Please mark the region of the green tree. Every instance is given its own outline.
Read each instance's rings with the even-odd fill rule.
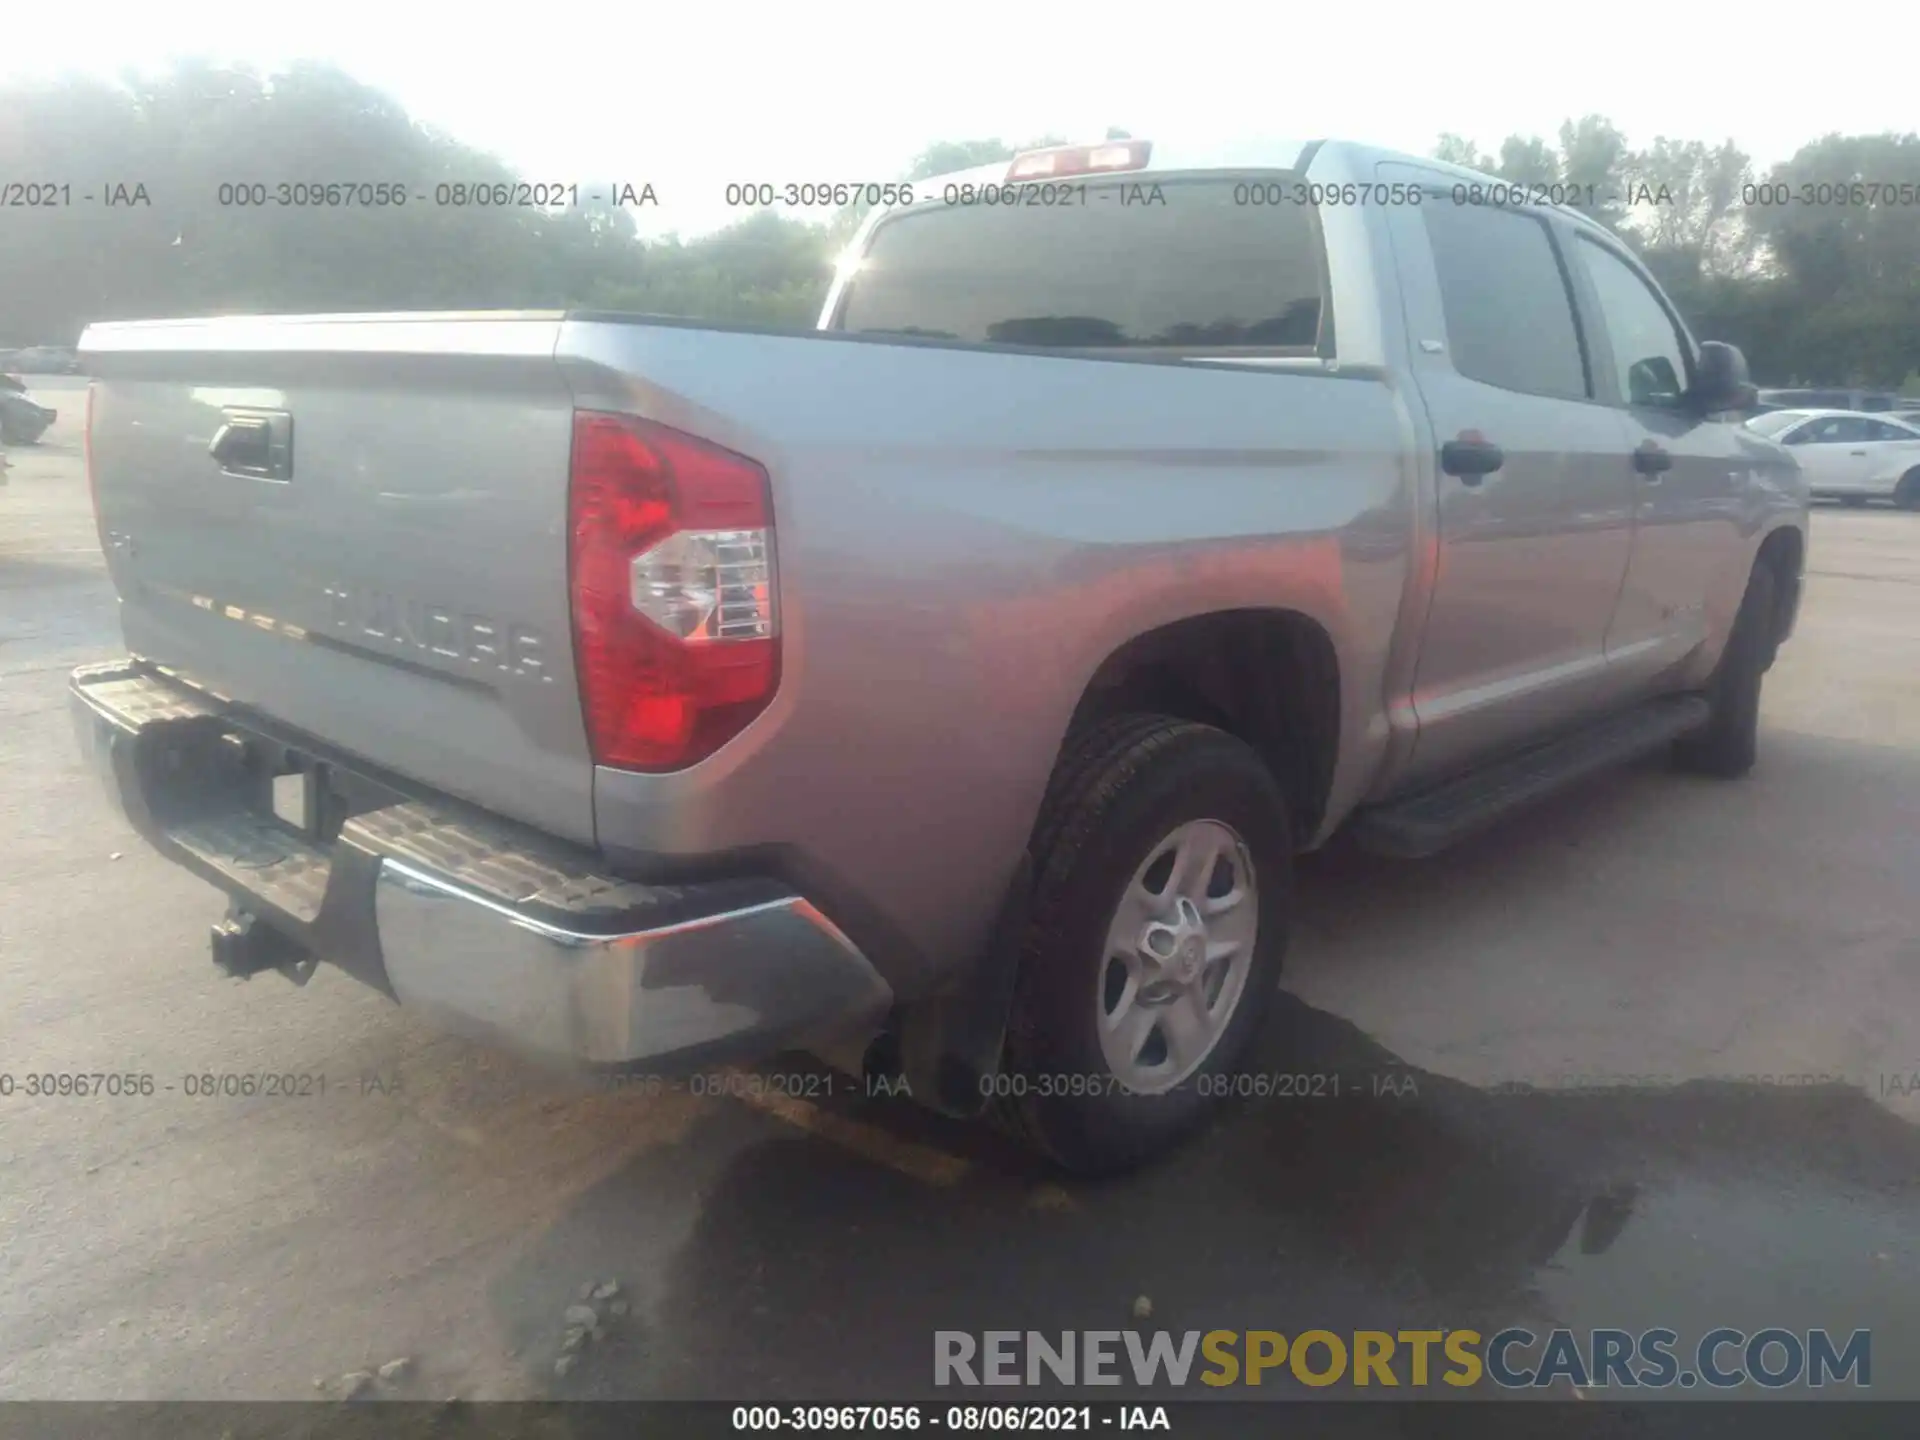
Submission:
[[[830,282],[832,261],[865,213],[850,206],[823,224],[762,211],[710,236],[641,242],[631,212],[603,198],[558,210],[436,203],[437,187],[515,180],[503,162],[417,122],[388,96],[327,65],[299,64],[274,74],[195,60],[113,85],[79,78],[0,86],[0,174],[68,180],[73,203],[11,211],[0,229],[0,337],[17,344],[71,342],[92,319],[246,311],[596,306],[778,326],[811,326]],[[1760,383],[1899,385],[1920,371],[1920,230],[1910,198],[1920,191],[1920,135],[1820,136],[1759,180],[1739,147],[1663,136],[1636,150],[1607,118],[1588,114],[1560,125],[1557,142],[1510,135],[1492,159],[1459,134],[1441,135],[1435,156],[1521,182],[1595,187],[1590,213],[1632,242],[1699,332],[1745,348]],[[1020,150],[1064,143],[1051,135],[1016,147],[997,138],[940,142],[912,157],[903,180],[1008,161]],[[404,206],[246,204],[293,185],[347,181],[399,187]],[[1620,186],[1659,199],[1623,207],[1607,203]]]
[[[1496,171],[1502,179],[1522,185],[1542,185],[1554,183],[1560,179],[1559,157],[1547,142],[1536,137],[1509,136],[1502,144]]]
[[[994,162],[1011,160],[1017,149],[996,138],[979,140],[939,142],[925,149],[913,159],[903,179],[921,180]]]
[[[1751,162],[1737,145],[1659,137],[1637,151],[1606,117],[1590,115],[1562,124],[1557,148],[1535,137],[1508,136],[1491,168],[1512,181],[1594,186],[1597,202],[1580,207],[1633,243],[1698,333],[1741,345],[1761,383],[1899,385],[1920,370],[1920,227],[1912,223],[1913,208],[1897,203],[1902,183],[1920,193],[1920,138],[1912,135],[1827,136],[1810,143],[1756,184]],[[1462,136],[1444,134],[1435,156],[1486,169],[1489,162]],[[1624,207],[1603,202],[1624,186],[1630,201]],[[1874,183],[1887,193],[1871,204]]]
[[[1627,209],[1620,197],[1626,178],[1627,140],[1623,133],[1603,116],[1591,115],[1563,122],[1559,132],[1557,180],[1572,189],[1572,206],[1611,229],[1619,229]]]
[[[1713,148],[1700,141],[1677,141],[1664,136],[1626,157],[1623,167],[1629,186],[1657,197],[1637,207],[1632,224],[1650,262],[1658,255],[1671,272],[1704,276],[1747,274],[1757,266],[1757,235],[1744,220],[1743,189],[1752,179],[1749,157],[1730,141]]]
[[[1767,196],[1784,196],[1787,203],[1754,205],[1748,213],[1760,236],[1810,299],[1824,301],[1869,287],[1882,291],[1904,289],[1920,271],[1920,226],[1912,197],[1920,188],[1920,135],[1828,136],[1803,147],[1767,177],[1774,187]],[[1906,185],[1907,203],[1901,203],[1899,186]]]
[[[1479,151],[1473,142],[1452,132],[1442,134],[1433,152],[1433,157],[1447,163],[1478,170],[1490,172],[1495,168],[1495,162]]]

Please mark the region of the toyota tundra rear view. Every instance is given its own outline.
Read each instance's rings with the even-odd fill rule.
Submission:
[[[1214,153],[1134,140],[1053,148],[933,182],[866,217],[812,333],[586,311],[240,317],[95,325],[86,332],[88,473],[127,654],[73,675],[78,735],[136,830],[230,899],[211,944],[223,971],[305,979],[328,962],[451,1028],[569,1065],[649,1073],[801,1049],[892,1077],[947,1114],[993,1116],[1058,1164],[1096,1172],[1142,1162],[1202,1123],[1280,986],[1298,856],[1342,832],[1381,854],[1426,856],[1596,771],[1660,749],[1691,771],[1733,778],[1754,764],[1760,684],[1796,617],[1805,558],[1806,480],[1787,452],[1737,423],[1754,396],[1739,350],[1694,337],[1642,264],[1602,226],[1559,206],[1461,204],[1471,170],[1333,141]]]

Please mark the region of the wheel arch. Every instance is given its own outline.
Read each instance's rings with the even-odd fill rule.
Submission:
[[[1266,762],[1286,796],[1291,831],[1298,846],[1318,830],[1330,799],[1341,740],[1341,670],[1335,642],[1324,625],[1302,611],[1282,608],[1239,608],[1198,613],[1136,633],[1114,647],[1090,672],[1054,749],[1049,773],[1086,728],[1126,712],[1158,713],[1213,726],[1246,742]],[[981,957],[958,988],[904,1010],[887,1064],[905,1074],[914,1094],[936,1110],[961,1118],[976,1116],[985,1108],[985,1084],[999,1068],[1020,958],[1019,945],[1039,859],[1028,842],[1019,859]]]
[[[1756,554],[1755,567],[1765,565],[1772,570],[1776,584],[1775,609],[1771,640],[1774,652],[1790,636],[1796,622],[1802,593],[1806,551],[1806,534],[1799,525],[1783,524],[1764,535]]]
[[[1132,711],[1159,713],[1214,726],[1248,743],[1272,769],[1286,796],[1295,835],[1303,840],[1318,831],[1329,799],[1340,742],[1342,715],[1340,663],[1333,639],[1316,619],[1292,609],[1239,609],[1189,616],[1135,636],[1113,650],[1090,675],[1062,738],[1061,752],[1083,728],[1111,715]]]

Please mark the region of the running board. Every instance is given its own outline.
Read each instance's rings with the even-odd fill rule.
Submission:
[[[1545,744],[1530,749],[1408,798],[1361,810],[1353,821],[1353,838],[1366,851],[1399,859],[1429,856],[1586,777],[1644,755],[1706,723],[1711,714],[1707,700],[1694,694],[1658,698]]]

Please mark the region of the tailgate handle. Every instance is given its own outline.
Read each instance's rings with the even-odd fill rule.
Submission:
[[[227,474],[280,481],[290,481],[292,477],[292,418],[285,412],[227,408],[222,411],[223,421],[209,445],[209,453]]]

